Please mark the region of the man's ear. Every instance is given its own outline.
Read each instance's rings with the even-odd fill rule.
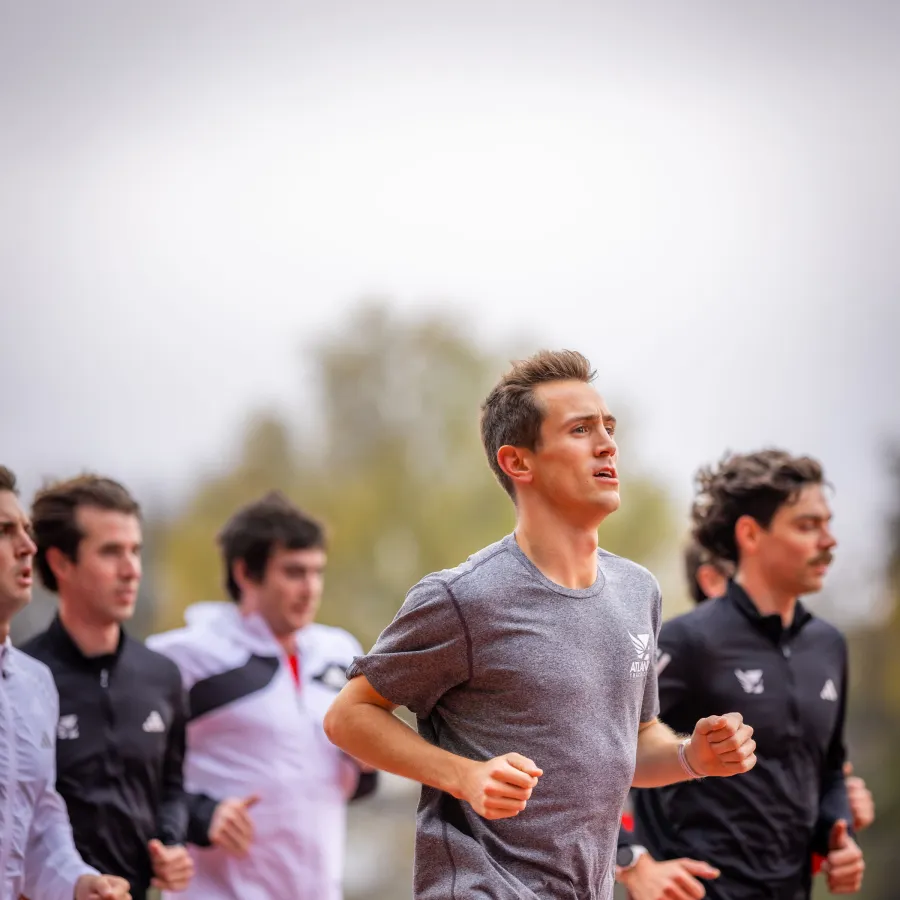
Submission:
[[[57,547],[51,547],[47,549],[45,556],[47,563],[57,582],[64,580],[74,565],[73,561]]]
[[[497,452],[497,461],[502,471],[517,485],[529,483],[533,480],[533,473],[531,467],[531,453],[525,449],[509,445],[502,445]]]
[[[242,595],[245,593],[247,587],[252,580],[249,575],[245,559],[237,558],[232,564],[232,576]]]
[[[743,515],[735,522],[735,542],[742,555],[756,553],[763,530],[760,524],[752,517],[748,515]]]

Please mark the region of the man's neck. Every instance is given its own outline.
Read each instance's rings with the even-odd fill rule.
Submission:
[[[10,623],[7,619],[7,621],[0,621],[0,644],[4,644],[10,633]]]
[[[739,570],[735,576],[735,582],[741,586],[761,615],[780,615],[784,628],[790,626],[793,621],[797,602],[797,594],[789,594],[774,588],[765,581],[758,573]]]
[[[576,526],[561,520],[554,510],[519,508],[515,535],[517,543],[522,551],[546,578],[563,587],[570,589],[588,589],[595,583],[597,576],[597,556],[598,540],[596,527]]]
[[[297,632],[289,632],[285,634],[280,634],[276,632],[264,615],[258,612],[258,607],[244,598],[240,603],[239,608],[241,615],[246,618],[257,613],[265,626],[284,651],[286,655],[291,656],[296,653],[296,638]]]
[[[74,613],[71,606],[61,601],[59,609],[60,621],[68,634],[85,657],[93,657],[113,654],[117,650],[121,633],[119,623],[110,623],[98,624]]]
[[[287,656],[292,656],[297,653],[296,632],[294,632],[284,635],[276,635],[276,639],[284,651]]]

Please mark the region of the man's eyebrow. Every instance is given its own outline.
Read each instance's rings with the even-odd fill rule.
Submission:
[[[23,519],[0,518],[0,528],[6,528],[12,526],[21,526],[25,531],[29,533],[33,532],[33,527],[32,523],[29,519],[21,518]]]
[[[583,414],[576,414],[569,417],[565,420],[565,425],[570,425],[579,422],[588,422],[586,421],[596,422],[602,420],[605,425],[615,426],[617,423],[616,417],[608,413],[602,415],[598,413],[585,413]]]

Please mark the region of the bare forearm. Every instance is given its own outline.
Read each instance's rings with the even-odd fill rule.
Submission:
[[[389,772],[436,788],[458,797],[463,770],[473,762],[430,744],[391,712],[380,706],[366,702],[360,703],[337,704],[329,713],[325,725],[327,735],[332,742],[354,758],[375,769]]]
[[[639,733],[638,740],[635,774],[632,783],[634,787],[645,788],[657,787],[688,780],[688,776],[678,760],[678,748],[683,739],[661,722],[657,721],[642,728]]]

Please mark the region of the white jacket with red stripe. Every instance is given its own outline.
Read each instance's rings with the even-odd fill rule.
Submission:
[[[350,661],[362,652],[358,641],[342,629],[313,624],[296,633],[299,687],[284,651],[260,615],[243,616],[232,603],[202,603],[189,608],[185,616],[187,627],[148,638],[149,647],[172,658],[181,671],[190,706],[184,776],[186,790],[195,794],[190,839],[204,844],[215,800],[259,795],[260,799],[251,811],[255,832],[254,843],[246,859],[236,859],[216,847],[190,846],[197,873],[186,891],[173,896],[171,900],[281,900],[340,900],[344,855],[346,803],[367,783],[355,762],[327,740],[322,725],[324,715],[345,680]]]

